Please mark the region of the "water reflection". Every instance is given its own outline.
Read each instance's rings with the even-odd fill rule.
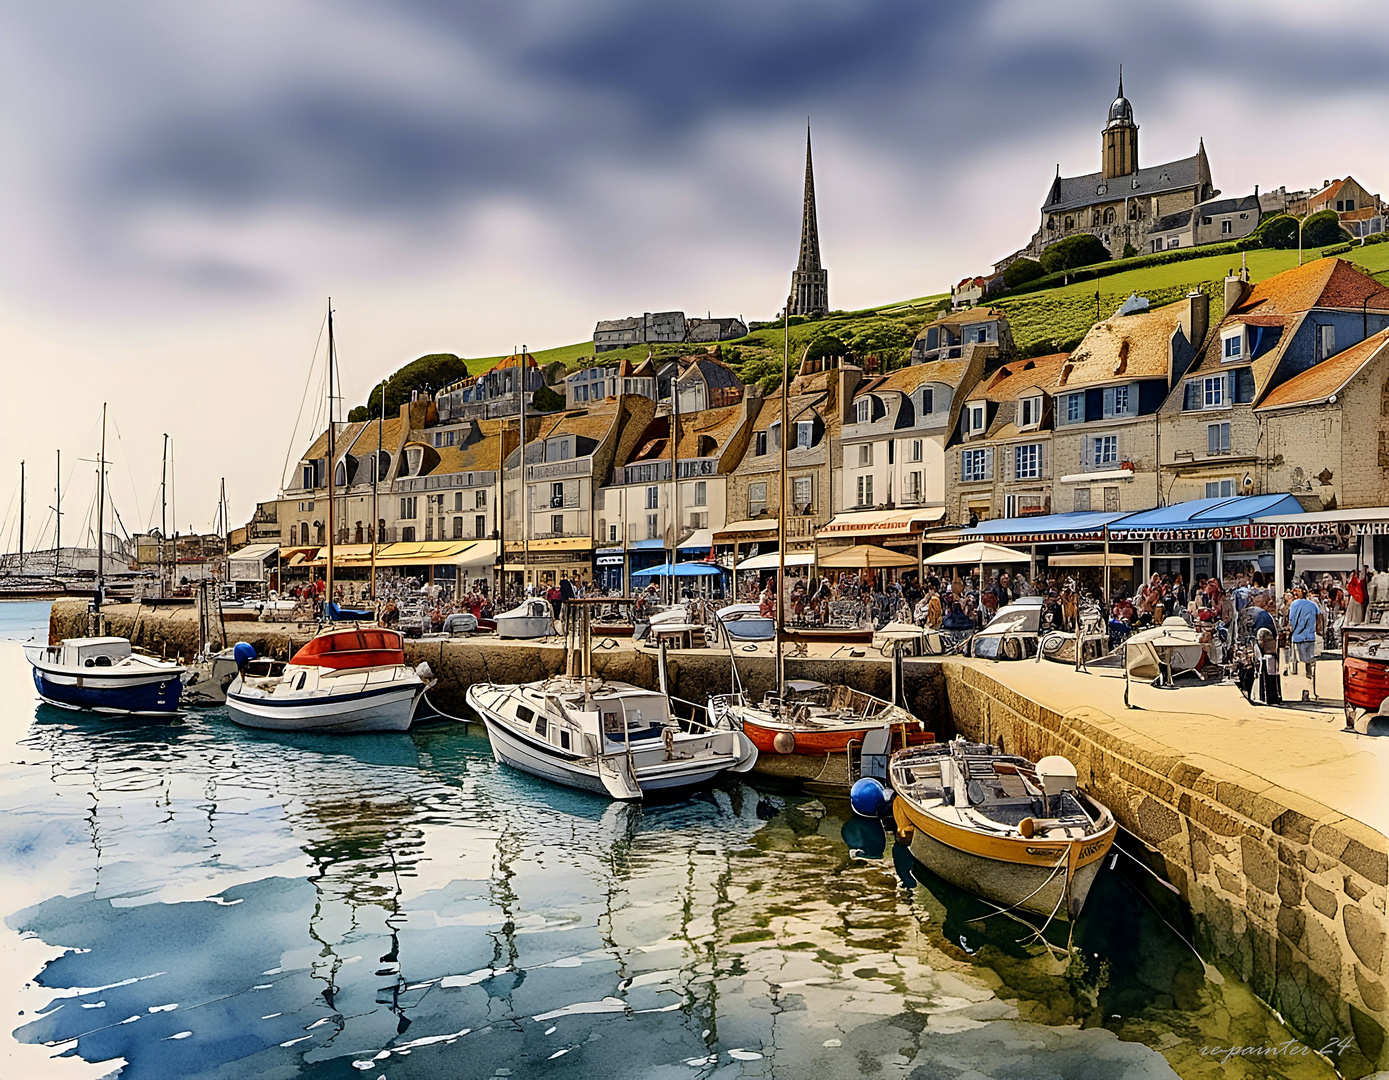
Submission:
[[[537,1075],[628,1077],[739,1075],[795,1078],[928,1069],[921,1074],[1165,1076],[1200,1072],[1199,1045],[1213,1034],[1278,1029],[1242,988],[1208,982],[1201,964],[1117,878],[1102,874],[1076,938],[1085,962],[1064,964],[1011,923],[917,867],[877,824],[850,818],[844,808],[731,783],[664,806],[628,807],[544,784],[495,765],[483,736],[440,726],[401,736],[289,737],[242,731],[215,712],[161,725],[114,725],[34,708],[9,659],[0,654],[0,690],[12,742],[3,776],[5,872],[28,882],[8,926],[71,949],[40,972],[15,1037],[66,1048],[91,1061],[125,1057],[131,1077]]]

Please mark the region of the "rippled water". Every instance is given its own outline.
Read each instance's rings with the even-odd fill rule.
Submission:
[[[532,780],[495,764],[484,736],[453,725],[383,736],[267,737],[235,728],[221,711],[191,714],[176,723],[118,724],[37,706],[19,645],[1,644],[0,876],[6,929],[1,998],[11,1012],[7,1076],[101,1076],[122,1064],[122,1077],[852,1077],[1106,1077],[1331,1075],[1317,1058],[1220,1065],[1199,1051],[1214,1042],[1279,1040],[1288,1036],[1242,986],[1211,981],[1201,963],[1117,875],[1102,873],[1077,931],[1078,957],[1064,965],[1007,919],[976,921],[988,909],[922,872],[872,824],[851,818],[844,807],[731,782],[668,805],[627,807]],[[21,614],[0,611],[0,638],[27,638]]]

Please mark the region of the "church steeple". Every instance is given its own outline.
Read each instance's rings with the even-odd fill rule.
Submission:
[[[1117,95],[1109,109],[1107,125],[1102,134],[1102,171],[1106,179],[1124,176],[1138,171],[1138,125],[1134,124],[1132,106],[1124,95],[1122,76],[1122,67],[1120,67]]]
[[[802,231],[797,266],[792,276],[789,310],[791,314],[805,315],[828,310],[827,275],[821,264],[814,186],[810,130],[809,121],[807,127],[805,180],[803,204]]]

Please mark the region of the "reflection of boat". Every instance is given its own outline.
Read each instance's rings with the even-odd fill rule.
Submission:
[[[25,646],[25,655],[32,667],[35,685],[41,700],[58,707],[115,715],[168,714],[178,710],[185,667],[178,664],[133,652],[129,639],[115,637],[67,638],[58,646]]]
[[[698,785],[726,770],[745,772],[756,762],[757,751],[740,731],[710,729],[673,717],[665,694],[591,675],[588,614],[595,601],[570,601],[567,607],[567,674],[531,684],[473,684],[466,692],[466,702],[483,717],[497,761],[554,782],[623,799],[638,799],[648,792]]]
[[[552,635],[555,631],[551,607],[549,601],[541,597],[526,598],[518,607],[498,615],[496,621],[498,636],[504,638],[538,638]]]
[[[1142,679],[1162,679],[1165,685],[1170,685],[1174,676],[1190,671],[1197,671],[1205,661],[1205,647],[1201,640],[1201,632],[1191,627],[1178,615],[1166,619],[1158,626],[1131,635],[1126,641],[1125,664],[1128,675]]]
[[[758,604],[744,603],[730,605],[720,609],[717,613],[719,621],[730,636],[738,640],[771,640],[775,632],[775,618],[762,615]]]
[[[402,633],[388,628],[351,626],[329,627],[299,649],[278,677],[259,678],[243,672],[226,689],[227,705],[231,719],[244,726],[274,730],[335,732],[403,731],[409,727],[420,699],[433,680],[427,664],[413,670],[405,665]]]
[[[1046,916],[1073,919],[1079,915],[1103,859],[1115,838],[1117,826],[1110,812],[1077,789],[1075,768],[1062,757],[1046,757],[1035,765],[1023,757],[1002,754],[993,746],[956,739],[949,743],[907,749],[892,756],[888,776],[897,796],[892,805],[899,838],[906,842],[916,860],[946,880],[1004,908],[1014,908]]]
[[[987,625],[970,639],[969,646],[970,655],[983,658],[1020,660],[1037,654],[1044,602],[1043,597],[1021,597],[1016,602],[1001,607]]]
[[[742,692],[711,697],[708,705],[713,724],[740,729],[762,753],[823,756],[828,753],[845,751],[852,745],[861,745],[866,732],[890,726],[894,741],[905,747],[914,737],[929,738],[922,723],[906,710],[868,694],[843,685],[832,686],[808,680],[788,680],[781,697],[769,693],[760,705],[748,704]]]

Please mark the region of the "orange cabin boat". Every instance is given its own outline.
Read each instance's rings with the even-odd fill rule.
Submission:
[[[294,654],[290,664],[301,666],[343,669],[385,667],[404,664],[403,635],[398,631],[381,628],[365,628],[352,627],[323,633],[310,640]]]

